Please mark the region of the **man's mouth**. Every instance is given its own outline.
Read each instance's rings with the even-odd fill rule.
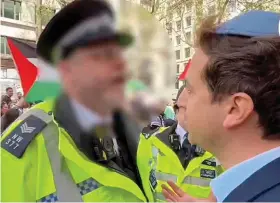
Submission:
[[[123,84],[126,82],[127,78],[128,77],[122,76],[117,76],[119,77],[115,77],[115,80],[114,78],[113,83],[118,85]]]

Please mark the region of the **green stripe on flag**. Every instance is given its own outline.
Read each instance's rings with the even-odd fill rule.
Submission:
[[[37,81],[33,86],[27,95],[26,99],[27,99],[28,102],[32,102],[40,100],[46,101],[44,100],[48,99],[58,97],[61,92],[61,88],[60,84],[54,82],[44,81]]]

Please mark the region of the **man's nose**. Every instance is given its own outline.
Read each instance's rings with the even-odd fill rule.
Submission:
[[[183,107],[187,106],[186,105],[187,99],[187,91],[185,88],[180,95],[177,102],[178,107],[182,106]]]

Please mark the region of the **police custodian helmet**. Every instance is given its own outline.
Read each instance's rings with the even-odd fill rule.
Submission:
[[[71,51],[79,47],[86,46],[90,44],[99,43],[109,40],[113,40],[119,42],[123,46],[130,45],[134,38],[128,33],[121,33],[116,31],[116,25],[114,17],[114,13],[110,5],[105,0],[74,0],[57,13],[50,21],[40,36],[37,45],[37,53],[39,57],[50,64],[54,64],[56,61],[67,57]]]

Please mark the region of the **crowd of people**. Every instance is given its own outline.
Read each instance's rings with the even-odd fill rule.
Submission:
[[[3,133],[1,140],[1,202],[179,202],[280,202],[280,195],[280,106],[280,35],[279,30],[280,14],[266,11],[252,11],[244,13],[219,25],[215,17],[205,20],[197,31],[195,52],[183,86],[179,91],[173,106],[169,105],[143,129],[124,109],[126,103],[125,90],[127,75],[126,62],[123,57],[124,50],[133,43],[131,33],[116,31],[113,8],[106,2],[98,0],[74,0],[57,13],[47,25],[38,40],[37,51],[38,57],[57,69],[61,77],[62,94],[53,100],[42,102],[21,115],[16,122],[10,124],[9,130]],[[4,118],[11,109],[3,111]],[[10,98],[12,93],[7,90],[7,94]],[[17,109],[26,107],[19,104]]]
[[[26,102],[21,92],[17,92],[16,96],[14,96],[13,89],[12,87],[7,87],[6,90],[6,94],[2,95],[1,100],[1,134],[3,133],[8,126],[12,123],[22,114],[35,104],[39,102],[34,102],[30,103]]]

